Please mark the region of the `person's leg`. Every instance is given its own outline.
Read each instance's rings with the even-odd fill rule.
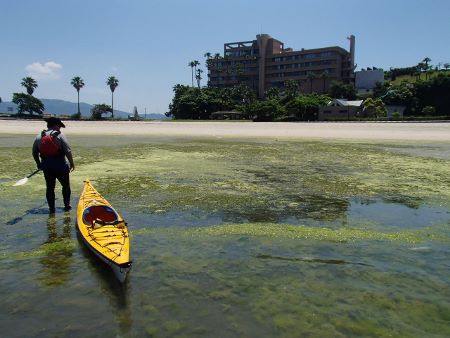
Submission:
[[[58,181],[61,183],[62,187],[62,191],[65,209],[67,211],[71,209],[70,200],[71,196],[71,192],[69,175],[69,171],[65,171],[60,173],[59,173],[57,177]]]
[[[54,193],[55,187],[56,179],[55,175],[51,172],[44,170],[44,175],[46,183],[46,197],[50,213],[55,213],[55,191]]]

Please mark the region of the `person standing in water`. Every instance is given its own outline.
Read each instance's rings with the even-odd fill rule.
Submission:
[[[38,169],[43,170],[46,183],[46,197],[49,209],[49,213],[55,213],[55,190],[56,180],[58,180],[62,186],[62,192],[64,204],[64,210],[67,211],[71,210],[70,200],[71,196],[69,173],[75,169],[71,148],[65,136],[61,133],[60,129],[65,127],[64,123],[59,118],[51,117],[45,120],[47,123],[47,129],[38,134],[33,144],[32,150],[32,154]],[[67,165],[66,157],[69,163]]]

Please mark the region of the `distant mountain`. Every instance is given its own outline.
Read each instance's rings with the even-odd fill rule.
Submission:
[[[44,105],[45,108],[44,111],[53,115],[63,115],[70,116],[78,112],[78,108],[77,103],[62,100],[54,99],[40,99]],[[8,113],[8,108],[12,108],[14,113],[17,112],[17,107],[14,103],[10,102],[2,102],[0,105],[0,113]],[[89,117],[91,114],[91,109],[93,106],[89,104],[80,102],[80,111],[83,117]],[[132,113],[130,113],[114,109],[114,117],[126,118],[132,115]],[[146,119],[167,119],[166,115],[160,114],[146,114]],[[141,117],[143,117],[141,113]]]

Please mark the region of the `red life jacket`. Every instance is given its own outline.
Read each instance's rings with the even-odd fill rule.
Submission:
[[[60,132],[56,131],[51,131],[51,133],[47,135],[46,131],[44,130],[41,135],[41,138],[39,146],[39,151],[42,157],[46,158],[49,157],[56,157],[61,155],[61,148],[60,143],[56,139]]]

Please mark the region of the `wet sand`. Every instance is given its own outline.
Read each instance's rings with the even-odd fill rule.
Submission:
[[[165,137],[200,137],[223,138],[252,138],[285,139],[289,140],[298,139],[338,139],[361,140],[388,140],[411,141],[431,141],[446,142],[450,141],[450,123],[365,123],[353,122],[347,123],[343,122],[337,123],[278,123],[230,122],[184,122],[140,121],[136,122],[128,121],[67,121],[64,133],[68,135],[127,135]],[[19,135],[36,134],[45,127],[45,122],[39,121],[13,120],[0,120],[0,134],[14,134]]]

